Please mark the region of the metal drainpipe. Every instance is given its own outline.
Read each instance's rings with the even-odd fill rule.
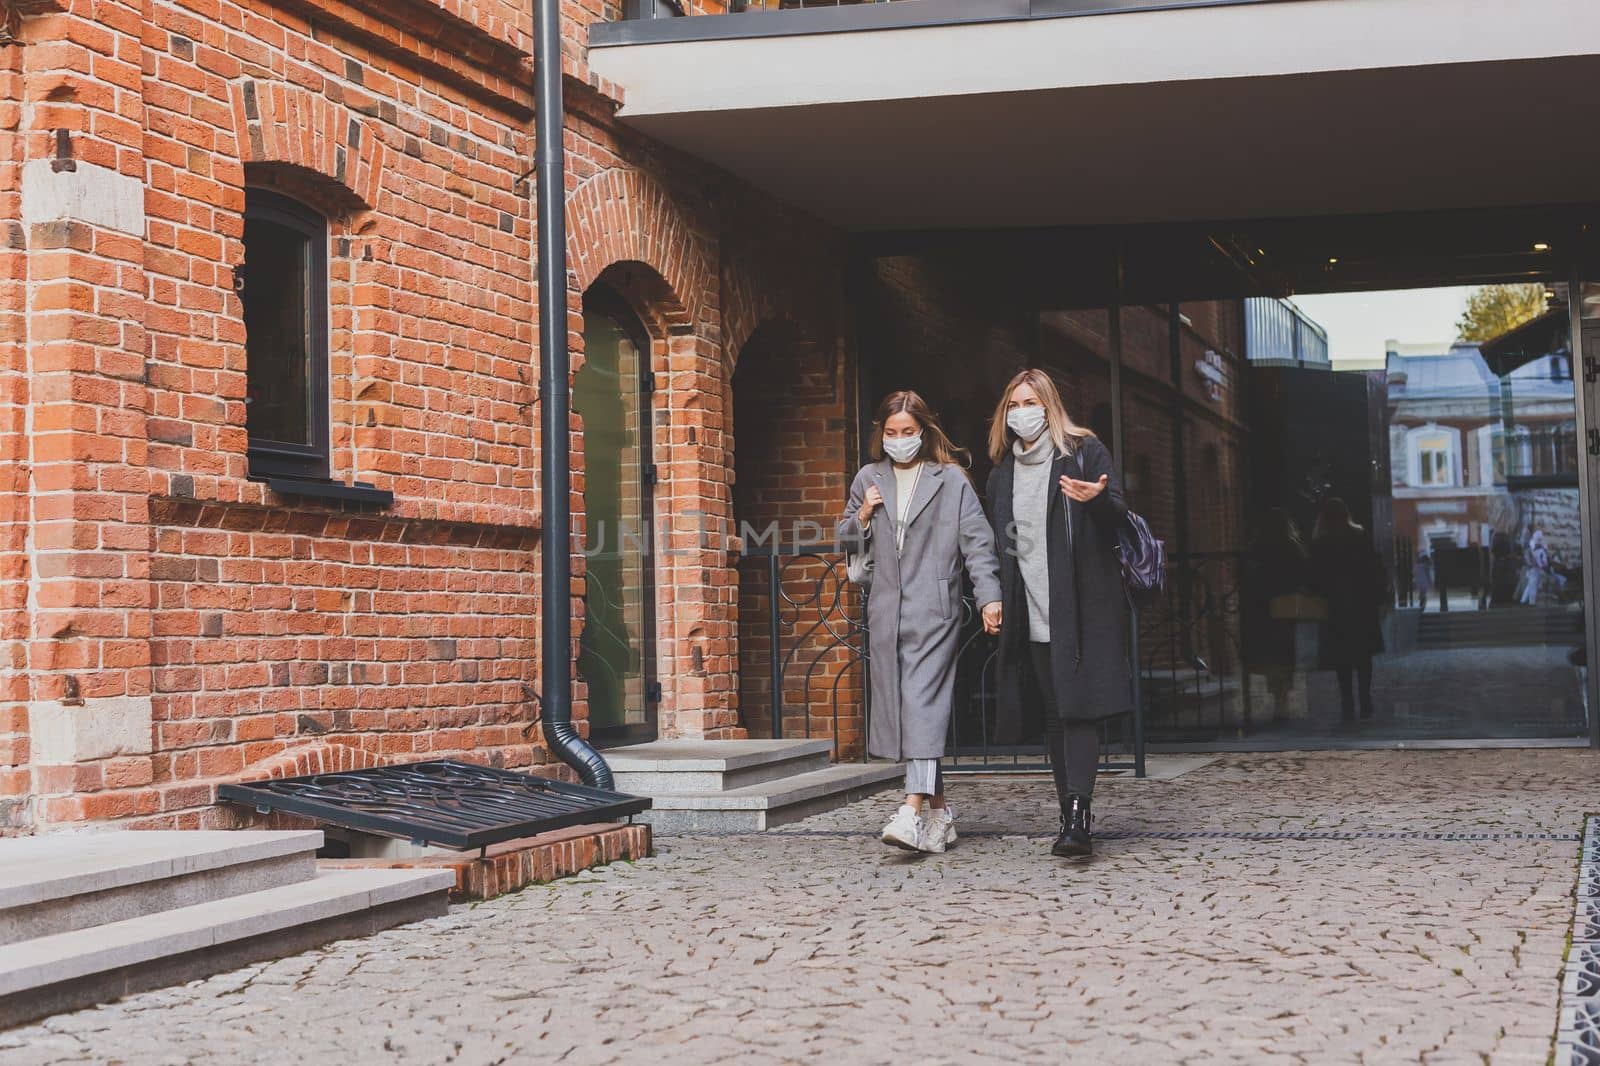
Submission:
[[[542,593],[541,638],[543,733],[552,752],[577,771],[588,786],[613,789],[613,774],[602,756],[580,737],[572,719],[571,537],[569,415],[569,353],[567,341],[567,306],[562,74],[559,0],[535,0],[535,145],[540,384],[541,426]]]

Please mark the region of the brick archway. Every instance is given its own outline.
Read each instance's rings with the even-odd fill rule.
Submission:
[[[718,338],[715,257],[687,211],[663,186],[639,172],[613,168],[590,179],[568,200],[569,307],[578,314],[584,293],[600,282],[615,290],[638,314],[651,338],[650,364],[658,382],[653,395],[655,490],[652,542],[657,550],[656,672],[663,685],[657,724],[660,736],[736,736],[734,606],[725,600],[730,562],[717,537],[702,537],[702,524],[718,529],[731,525],[729,415],[726,410],[727,372]],[[582,365],[582,335],[572,334],[575,370]],[[582,498],[574,493],[573,512],[582,512]]]
[[[579,293],[588,290],[610,267],[629,262],[640,263],[659,276],[669,297],[650,309],[660,313],[669,332],[680,333],[705,327],[708,305],[714,298],[715,274],[708,242],[664,186],[635,170],[611,169],[594,176],[569,197],[566,208],[569,268]]]
[[[328,179],[354,202],[349,206],[377,207],[385,166],[385,149],[373,125],[348,108],[293,84],[243,79],[234,82],[230,91],[241,162],[248,164],[279,164],[314,173]]]

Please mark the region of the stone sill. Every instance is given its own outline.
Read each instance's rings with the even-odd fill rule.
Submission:
[[[341,505],[372,506],[383,508],[392,506],[395,498],[393,492],[375,487],[368,483],[360,482],[348,484],[330,480],[306,480],[284,477],[272,477],[267,479],[268,488],[279,495],[306,497],[333,501]]]

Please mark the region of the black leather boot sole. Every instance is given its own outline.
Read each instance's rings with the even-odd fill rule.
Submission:
[[[1053,856],[1064,858],[1080,858],[1091,857],[1093,848],[1092,839],[1089,833],[1081,831],[1064,831],[1055,841],[1050,849]]]

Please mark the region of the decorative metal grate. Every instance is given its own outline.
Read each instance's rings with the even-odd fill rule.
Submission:
[[[1600,996],[1600,949],[1593,945],[1581,945],[1573,944],[1568,965],[1565,993],[1579,1000],[1593,1000]]]
[[[651,807],[651,800],[536,776],[446,760],[442,760],[221,786],[218,793],[221,800],[255,808],[259,812],[282,811],[358,831],[456,849],[472,849],[575,825],[626,819]]]
[[[1588,818],[1582,852],[1570,952],[1561,992],[1562,1005],[1554,1062],[1559,1066],[1600,1066],[1600,816]]]
[[[1600,1066],[1600,1002],[1589,1001],[1563,1012],[1562,1037],[1555,1061],[1563,1066]]]
[[[1600,946],[1600,899],[1579,899],[1573,931],[1573,941],[1581,943],[1587,943]]]

